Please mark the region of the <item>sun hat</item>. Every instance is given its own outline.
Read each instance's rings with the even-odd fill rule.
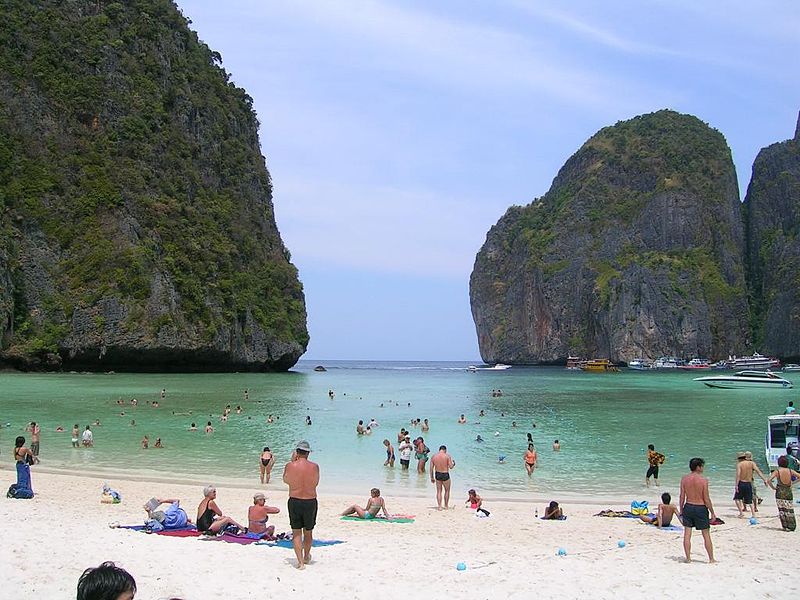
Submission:
[[[745,454],[745,458],[749,460],[750,459],[752,458],[752,452],[748,451],[746,451]]]
[[[307,452],[311,452],[311,448],[308,442],[304,440],[299,442],[298,442],[295,449]]]
[[[265,496],[264,493],[260,492],[258,492],[254,494],[253,498],[254,500],[263,499],[265,500]]]
[[[742,451],[737,453],[737,459],[746,458],[746,453]]]

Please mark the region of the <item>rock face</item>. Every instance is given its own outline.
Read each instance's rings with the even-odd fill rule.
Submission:
[[[746,261],[748,282],[751,293],[751,305],[756,342],[768,353],[792,359],[800,358],[800,117],[794,139],[771,145],[761,150],[754,163],[752,176],[744,203],[747,257]]]
[[[293,366],[308,344],[304,292],[277,228],[273,212],[271,180],[260,151],[257,122],[249,95],[231,83],[218,55],[203,44],[170,0],[32,2],[28,0],[7,0],[0,27],[0,360],[21,368],[73,368],[129,370],[284,370]]]
[[[743,227],[735,170],[724,137],[694,117],[663,110],[601,129],[564,164],[546,195],[525,207],[512,207],[490,231],[476,259],[470,282],[471,303],[482,359],[490,363],[540,364],[563,361],[569,354],[625,361],[642,356],[724,356],[750,348],[749,319],[743,268]]]

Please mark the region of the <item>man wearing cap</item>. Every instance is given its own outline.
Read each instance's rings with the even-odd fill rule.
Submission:
[[[266,526],[270,514],[276,514],[280,512],[280,508],[268,506],[265,503],[266,497],[261,491],[253,495],[253,505],[248,508],[248,530],[250,533],[259,534],[265,539],[271,540],[274,539],[274,525]]]
[[[300,441],[297,445],[290,462],[285,465],[283,480],[289,487],[288,511],[293,537],[293,546],[298,562],[297,569],[303,569],[311,560],[312,532],[315,525],[318,507],[316,489],[320,478],[319,465],[308,460],[311,449],[308,441]]]
[[[410,440],[410,436],[405,435],[400,443],[398,447],[400,458],[401,468],[408,471],[413,447]]]
[[[748,460],[745,452],[738,452],[737,457],[736,482],[736,491],[734,497],[739,513],[740,518],[744,516],[743,512],[749,504],[752,517],[755,517],[755,503],[753,497],[753,480],[754,472],[758,473],[762,480],[766,485],[766,479],[763,474],[757,466],[752,460]]]

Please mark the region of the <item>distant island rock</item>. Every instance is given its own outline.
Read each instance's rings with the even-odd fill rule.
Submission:
[[[259,147],[258,122],[249,95],[232,83],[219,55],[201,42],[171,0],[38,2],[10,0],[4,4],[0,35],[0,234],[0,363],[24,369],[239,371],[243,370],[286,370],[295,364],[308,345],[304,291],[276,225],[272,201],[272,183]]]
[[[750,349],[753,342],[744,271],[744,233],[741,204],[730,150],[722,134],[692,116],[664,110],[608,126],[591,137],[561,168],[547,194],[526,206],[512,206],[490,231],[476,258],[470,281],[470,300],[482,358],[486,363],[539,364],[562,362],[571,354],[626,362],[636,357],[668,355],[714,357]]]

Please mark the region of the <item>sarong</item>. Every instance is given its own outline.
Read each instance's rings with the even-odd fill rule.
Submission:
[[[793,505],[793,497],[791,485],[786,485],[777,480],[776,491],[776,503],[778,508],[779,516],[783,529],[789,531],[795,531],[796,527],[796,522]]]

